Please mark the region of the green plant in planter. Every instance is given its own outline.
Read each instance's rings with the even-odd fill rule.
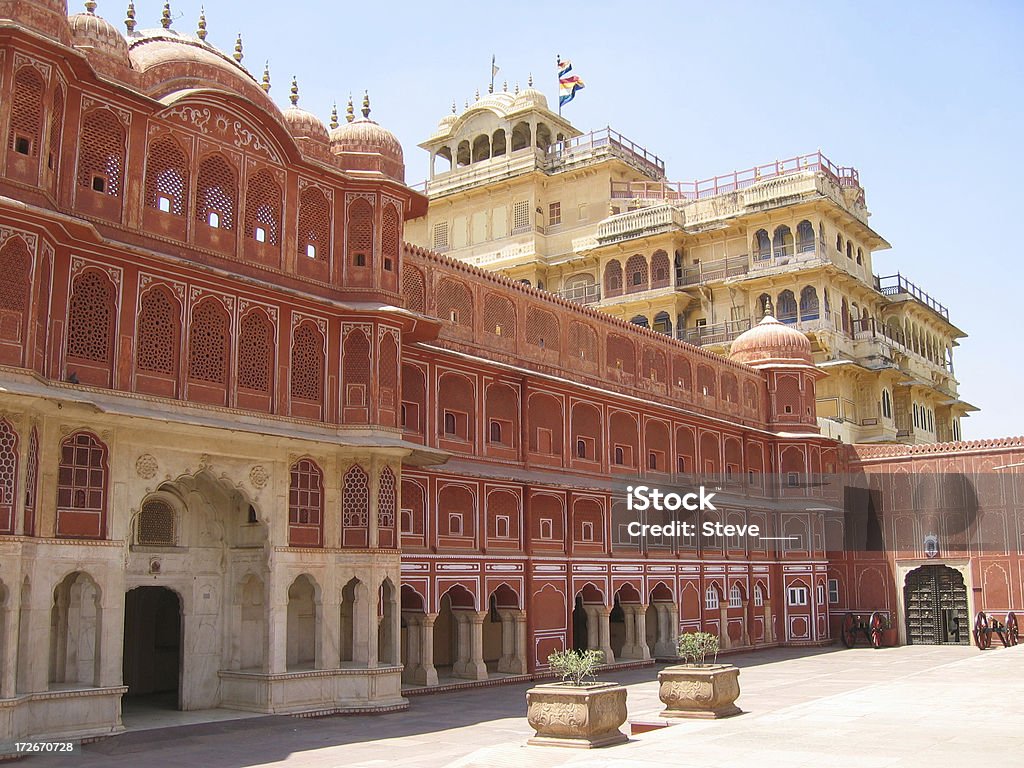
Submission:
[[[547,660],[553,672],[561,676],[562,682],[581,687],[587,681],[594,682],[597,668],[604,663],[604,655],[602,651],[589,649],[584,651],[568,650],[557,651],[550,654]]]
[[[681,634],[678,638],[677,645],[678,656],[683,659],[684,663],[691,664],[695,666],[705,666],[707,657],[711,655],[713,665],[717,660],[717,655],[720,649],[720,642],[718,636],[707,632],[693,632]]]

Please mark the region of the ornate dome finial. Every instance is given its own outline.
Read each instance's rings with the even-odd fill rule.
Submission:
[[[468,97],[465,101],[464,105],[464,109],[468,109],[469,105],[469,102]]]
[[[494,86],[493,82],[489,84],[488,88],[488,92],[489,94],[493,94],[494,90]]]
[[[475,101],[479,101],[480,97],[480,95],[479,88],[477,88],[475,92]]]
[[[197,31],[196,35],[200,40],[205,42],[208,34],[207,29],[207,23],[205,15],[205,8],[201,6],[201,10],[199,18]]]
[[[136,19],[136,11],[133,0],[130,0],[127,7],[126,16],[124,23],[129,35],[133,34],[137,24]]]
[[[297,107],[299,100],[299,90],[297,82],[297,78],[293,75],[290,92],[290,101],[293,107]]]
[[[332,131],[339,127],[339,120],[337,106],[336,101],[332,107],[331,118],[330,123],[330,127]]]
[[[772,301],[770,296],[766,298],[764,308],[763,317],[774,317],[774,311]]]
[[[351,123],[355,120],[354,111],[353,99],[351,94],[349,94],[346,111],[346,122]]]
[[[84,4],[87,14],[91,15],[95,15],[95,11],[98,3],[93,0],[87,0]]]
[[[503,92],[507,93],[508,91],[508,82],[506,79],[503,83]]]
[[[533,87],[533,81],[532,72],[530,72],[528,78],[528,87]]]
[[[240,65],[244,57],[242,37],[240,32],[238,34],[234,48],[233,59]]]
[[[172,24],[172,18],[169,0],[164,4],[161,16],[161,25],[163,29],[170,29]]]
[[[261,87],[265,93],[269,93],[271,86],[271,80],[269,66],[269,61],[266,61],[265,68],[263,74],[261,83]]]
[[[368,91],[364,91],[364,95],[362,103],[362,107],[361,112],[364,119],[369,119],[370,113],[371,112]]]
[[[452,114],[457,114],[457,107],[456,102],[453,98],[451,109]]]
[[[514,93],[515,95],[519,95],[520,89],[519,83],[518,80],[515,84]]]

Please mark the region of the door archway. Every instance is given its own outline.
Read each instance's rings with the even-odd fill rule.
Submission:
[[[948,566],[935,564],[922,566],[907,574],[904,587],[904,609],[906,620],[907,644],[970,644],[970,628],[968,613],[967,590],[962,573]]]
[[[123,680],[128,689],[126,698],[145,697],[150,705],[170,709],[181,709],[182,647],[183,622],[181,601],[177,593],[165,587],[146,586],[130,590],[125,597]]]

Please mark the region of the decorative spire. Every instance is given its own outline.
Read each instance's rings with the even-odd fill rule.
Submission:
[[[161,26],[166,30],[170,30],[172,23],[172,18],[169,0],[164,3],[161,18]]]
[[[519,83],[518,80],[515,84],[514,93],[515,95],[519,95],[520,89]]]
[[[331,130],[336,130],[339,126],[339,120],[337,106],[336,101],[332,107],[331,117],[330,122],[330,126]]]
[[[269,93],[271,86],[271,80],[269,66],[269,61],[266,61],[265,68],[263,74],[261,83],[261,87],[265,93]]]
[[[528,87],[533,87],[533,81],[532,72],[530,72],[528,78]]]
[[[506,79],[503,83],[503,92],[507,93],[508,91],[508,82]]]
[[[451,107],[452,114],[457,114],[457,107],[455,99],[453,99]]]
[[[126,16],[124,23],[129,35],[133,34],[136,27],[136,12],[133,0],[130,0],[127,7]]]
[[[362,107],[361,112],[364,119],[369,119],[370,113],[371,112],[368,91],[364,91],[364,95],[362,103]]]
[[[290,100],[292,107],[297,107],[299,100],[299,91],[296,77],[293,75],[290,92]]]
[[[464,105],[464,109],[468,109],[469,105],[469,102],[468,97],[465,101]]]
[[[346,122],[351,123],[355,120],[354,113],[353,99],[351,94],[349,94],[346,111]]]
[[[491,82],[488,87],[488,92],[489,94],[493,94],[494,90],[494,86],[493,82]]]
[[[207,29],[207,23],[205,15],[205,8],[201,6],[201,10],[199,18],[197,31],[196,35],[200,40],[205,42],[208,34]]]
[[[770,296],[765,298],[764,311],[764,318],[774,317],[774,311],[772,303]]]
[[[95,11],[98,3],[93,0],[87,0],[84,4],[87,14],[91,15],[95,15]]]
[[[479,101],[480,97],[480,95],[479,88],[477,88],[475,92],[475,101]]]
[[[234,48],[233,59],[240,65],[244,57],[243,50],[242,36],[240,32],[238,34]]]

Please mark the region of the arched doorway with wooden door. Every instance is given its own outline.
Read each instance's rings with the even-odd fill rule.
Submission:
[[[971,627],[969,619],[967,590],[962,572],[944,565],[936,564],[918,567],[907,574],[904,586],[904,613],[906,621],[906,644],[969,644]]]

